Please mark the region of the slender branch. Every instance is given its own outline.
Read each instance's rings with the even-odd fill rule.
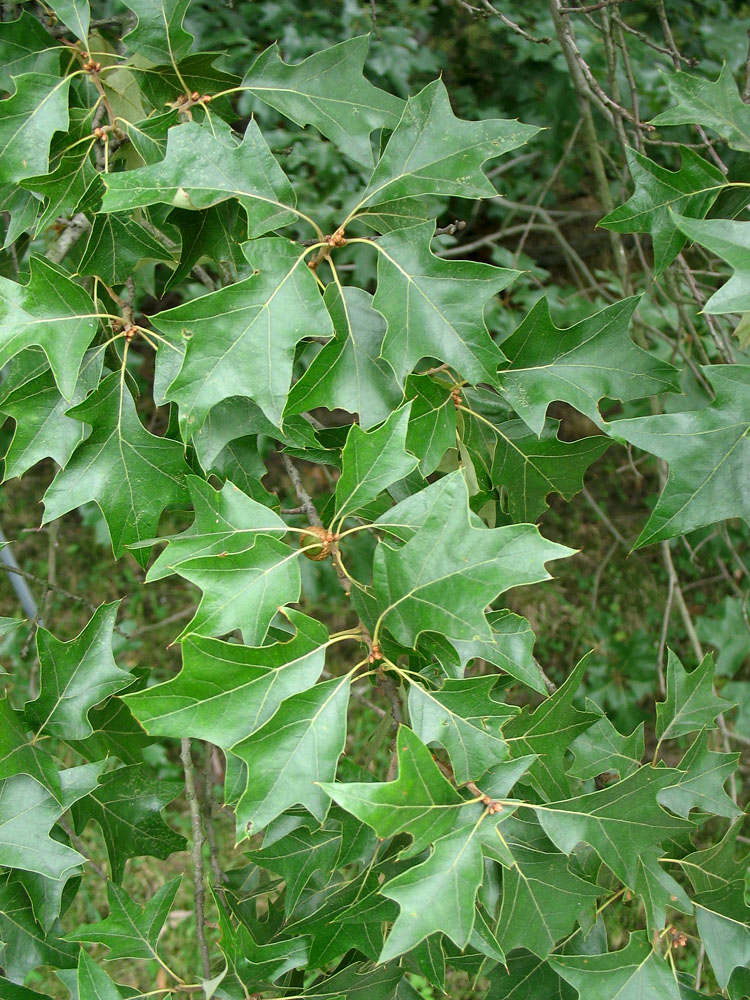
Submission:
[[[668,581],[668,591],[667,598],[663,615],[657,663],[659,686],[662,697],[666,696],[666,687],[664,671],[664,655],[666,646],[668,630],[673,604],[675,588],[675,575],[669,572]],[[668,542],[663,542],[661,546],[667,546]]]
[[[611,108],[601,103],[589,85],[589,81],[583,70],[585,64],[590,78],[591,74],[579,50],[569,20],[562,12],[562,6],[558,0],[548,0],[548,6],[567,65],[577,98],[582,120],[582,135],[595,180],[597,193],[602,208],[607,213],[613,210],[614,206],[591,107],[591,98],[596,99],[609,123],[613,124],[613,116]],[[627,260],[621,237],[610,230],[610,242],[618,273],[626,294],[630,293],[630,280]]]
[[[200,809],[195,786],[191,742],[190,738],[181,738],[181,757],[184,769],[186,793],[190,811],[192,832],[193,894],[194,898],[196,933],[201,958],[202,972],[205,979],[210,978],[211,968],[205,929],[205,893],[203,855],[202,856],[203,834]]]
[[[214,890],[222,905],[228,910],[224,887],[227,878],[219,863],[219,856],[213,823],[213,813],[214,805],[212,791],[212,769],[214,757],[214,747],[206,742],[205,747],[201,801],[204,825],[209,848],[209,856],[213,879]]]
[[[620,18],[618,13],[614,11],[613,16],[615,22],[620,29],[636,37],[643,43],[654,50],[661,53],[677,59],[692,68],[698,66],[698,60],[684,56],[656,43],[646,34],[637,30]]]
[[[283,452],[279,452],[283,465],[288,476],[291,481],[296,494],[311,525],[319,527],[323,527],[323,523],[314,505],[311,497],[305,488],[298,470],[290,456]]]
[[[19,566],[15,558],[10,544],[4,544],[0,550],[0,567],[12,574],[10,581],[21,605],[23,611],[27,618],[32,621],[38,618],[38,610],[36,601],[24,579],[27,575]],[[0,543],[4,543],[8,540],[0,526]]]
[[[587,503],[608,530],[621,546],[623,546],[627,551],[630,547],[627,541],[608,517],[603,510],[590,493],[585,486],[581,492]]]
[[[548,36],[537,37],[529,33],[518,24],[499,11],[487,0],[481,0],[482,7],[486,13],[497,18],[507,27],[525,40],[534,43],[547,45],[552,42],[552,38]]]
[[[84,233],[88,232],[91,227],[89,220],[83,212],[78,212],[70,221],[55,242],[46,253],[46,257],[54,263],[60,264],[67,254]]]
[[[560,12],[566,14],[588,14],[623,3],[630,2],[630,0],[599,0],[599,2],[586,6],[574,7],[576,6],[561,7]]]
[[[55,584],[49,584],[48,581],[34,574],[24,570],[17,566],[0,563],[0,568],[9,573],[14,574],[36,583],[75,602],[85,605],[90,611],[95,612],[97,609],[97,605]],[[114,631],[126,639],[131,637],[115,626]]]

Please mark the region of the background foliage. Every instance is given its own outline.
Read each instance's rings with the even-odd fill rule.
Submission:
[[[748,178],[750,84],[745,3],[485,3],[210,4],[187,0],[73,3],[2,4],[0,352],[5,480],[0,495],[3,614],[0,620],[0,994],[15,1000],[189,995],[215,997],[643,997],[750,996],[747,805],[750,414]]]

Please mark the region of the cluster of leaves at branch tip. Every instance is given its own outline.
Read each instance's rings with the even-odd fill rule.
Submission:
[[[221,939],[212,948],[205,996],[234,1000],[259,992],[385,1000],[414,996],[410,969],[445,990],[446,963],[491,980],[490,997],[695,997],[671,962],[670,921],[693,918],[720,988],[740,1000],[750,956],[745,858],[736,855],[742,813],[725,790],[738,755],[716,751],[711,735],[731,702],[714,694],[711,658],[690,669],[669,653],[665,698],[656,708],[657,757],[646,760],[643,729],[623,736],[593,703],[578,700],[585,660],[550,694],[527,621],[504,607],[506,591],[548,579],[551,565],[575,551],[544,536],[536,524],[552,493],[569,500],[582,488],[585,471],[614,442],[628,442],[666,461],[669,475],[635,546],[662,542],[729,517],[750,518],[750,365],[705,365],[714,398],[698,409],[684,399],[668,412],[609,421],[600,402],[680,393],[680,371],[628,334],[638,297],[624,298],[563,329],[542,297],[502,342],[485,321],[485,306],[512,287],[519,271],[441,254],[432,213],[449,198],[467,206],[498,193],[484,165],[533,140],[539,128],[512,120],[467,121],[456,117],[441,79],[402,101],[364,76],[368,38],[352,38],[291,65],[273,45],[240,78],[215,67],[183,25],[190,0],[126,0],[128,28],[115,46],[90,30],[86,0],[49,0],[57,29],[27,10],[0,25],[0,150],[5,242],[23,249],[16,277],[0,276],[0,365],[6,366],[0,411],[17,423],[4,468],[9,478],[50,457],[58,466],[44,496],[43,525],[93,501],[103,513],[115,559],[131,552],[152,582],[175,575],[201,591],[195,612],[178,635],[183,666],[167,681],[118,666],[112,647],[118,604],[102,604],[73,639],[37,628],[38,688],[24,704],[14,681],[0,705],[0,994],[19,1000],[43,996],[23,984],[43,964],[54,967],[79,1000],[111,1000],[135,994],[109,977],[107,961],[157,962],[176,991],[201,973],[167,968],[158,943],[181,880],[168,880],[145,901],[129,861],[144,856],[163,860],[186,846],[164,810],[183,788],[159,776],[146,749],[157,737],[202,742],[226,757],[225,801],[246,857],[213,885]],[[704,218],[728,181],[714,166],[687,147],[676,173],[633,150],[634,195],[602,222],[616,232],[650,232],[660,274],[691,239],[726,261],[735,273],[706,306],[708,313],[750,311],[750,223]],[[363,181],[342,210],[336,239],[323,234],[313,205],[299,205],[294,187],[254,117],[240,137],[229,92],[244,92],[299,128],[300,141],[327,142]],[[667,81],[677,104],[659,124],[702,123],[742,153],[750,152],[749,116],[726,69],[715,83],[679,73]],[[345,757],[350,698],[377,698],[391,692],[379,733],[394,751],[391,773],[373,774]],[[269,442],[290,461],[321,467],[334,485],[309,499],[303,473],[291,514],[262,483]],[[342,580],[350,629],[338,634],[298,608],[312,571],[303,555]],[[91,865],[82,851],[97,837],[106,861],[107,915],[64,933],[62,921]],[[609,951],[601,911],[625,897],[639,900],[639,923],[621,949]],[[600,432],[571,443],[548,409],[557,400],[587,417]],[[170,410],[164,434],[144,426],[139,391]],[[690,836],[721,818],[730,824],[721,845],[698,851]],[[144,320],[138,303],[167,289],[184,301]],[[192,511],[190,528],[169,537],[158,533],[164,510]],[[154,351],[153,380],[130,362]],[[326,652],[345,642],[345,667]]]

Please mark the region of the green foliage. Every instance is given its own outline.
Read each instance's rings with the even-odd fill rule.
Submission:
[[[663,346],[665,321],[622,271],[584,306],[537,295],[503,246],[487,260],[458,259],[455,224],[436,230],[439,215],[495,211],[497,158],[534,142],[540,127],[508,117],[457,116],[441,78],[404,98],[370,82],[365,35],[287,61],[275,43],[230,74],[192,46],[202,22],[188,0],[130,0],[91,32],[87,2],[52,2],[56,26],[29,13],[0,25],[0,54],[9,96],[0,101],[0,204],[9,217],[0,283],[1,412],[17,424],[4,461],[8,479],[45,460],[44,521],[54,545],[57,519],[95,503],[117,560],[133,557],[149,584],[193,602],[166,620],[182,668],[172,677],[112,601],[96,597],[87,626],[67,641],[35,619],[38,669],[14,661],[0,710],[0,989],[11,1000],[34,1000],[46,964],[83,1000],[194,992],[224,1000],[260,995],[397,1000],[451,990],[451,968],[489,998],[679,998],[708,995],[686,985],[682,945],[699,939],[719,991],[741,998],[750,951],[745,854],[738,858],[742,781],[724,717],[735,702],[715,692],[712,656],[687,670],[670,650],[654,724],[620,731],[588,686],[586,657],[555,685],[534,657],[531,623],[511,609],[516,589],[541,583],[578,553],[535,522],[582,491],[587,470],[616,442],[628,442],[669,466],[634,548],[658,543],[671,577],[660,649],[647,660],[652,682],[660,673],[672,601],[683,603],[668,540],[749,519],[748,367],[713,325],[692,354]],[[729,264],[736,274],[705,306],[709,316],[750,309],[747,222],[735,220],[744,186],[685,145],[676,171],[633,149],[626,153],[636,192],[601,221],[612,233],[650,234],[656,274],[673,280],[688,238]],[[747,111],[726,68],[716,83],[678,73],[668,83],[678,106],[653,118],[656,125],[702,124],[747,154]],[[187,846],[180,796],[189,810],[197,947],[183,946],[174,972],[160,941],[182,883],[179,875],[158,880],[141,904],[134,859],[166,860]],[[220,781],[234,837],[216,846],[211,792]],[[106,885],[107,915],[91,906],[92,871]],[[127,960],[120,988],[100,960]],[[352,736],[363,718],[373,728],[364,753]],[[1,618],[2,641],[15,642],[16,620]],[[143,989],[141,971],[158,968],[158,989]],[[256,102],[240,135],[238,101]],[[571,411],[586,429],[570,434]]]

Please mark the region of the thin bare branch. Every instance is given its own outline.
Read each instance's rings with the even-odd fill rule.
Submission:
[[[211,968],[205,929],[205,894],[203,852],[203,831],[200,808],[195,786],[191,739],[181,738],[181,756],[185,777],[186,796],[190,811],[192,835],[191,853],[193,868],[193,896],[194,900],[196,933],[201,959],[202,972],[204,979],[210,978]]]

